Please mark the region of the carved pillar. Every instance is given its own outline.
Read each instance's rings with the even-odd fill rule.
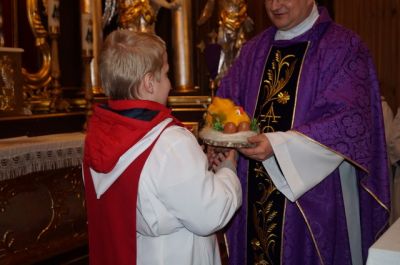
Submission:
[[[5,45],[5,41],[3,31],[3,11],[2,4],[0,1],[0,47],[4,47]]]
[[[176,87],[175,88],[177,92],[187,92],[194,91],[193,76],[192,51],[192,32],[191,28],[192,24],[192,15],[191,0],[182,0],[181,5],[178,9],[172,12],[172,18],[173,22],[172,31],[173,55],[174,68],[175,80]]]
[[[88,119],[91,115],[92,110],[93,92],[93,88],[91,75],[92,73],[93,49],[93,34],[93,1],[89,0],[81,0],[81,38],[82,46],[81,44],[82,51],[83,71],[82,88],[85,96],[86,104],[86,121],[83,129],[86,130],[87,128],[87,123]]]
[[[95,1],[91,0],[93,27],[93,58],[90,65],[90,74],[92,86],[92,90],[94,95],[103,94],[99,73],[99,63],[100,53],[102,45],[103,35],[101,22],[102,14],[102,1]]]

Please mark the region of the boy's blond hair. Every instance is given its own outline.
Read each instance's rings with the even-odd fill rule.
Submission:
[[[149,73],[154,75],[157,80],[160,80],[161,70],[164,62],[163,57],[166,52],[166,46],[164,41],[156,35],[151,33],[136,32],[124,29],[114,31],[108,35],[104,43],[100,58],[100,65],[99,67],[102,86],[106,94],[112,99],[138,99],[139,87],[145,75]]]

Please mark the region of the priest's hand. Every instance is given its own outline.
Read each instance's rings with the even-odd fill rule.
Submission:
[[[269,140],[268,139],[265,134],[259,134],[248,138],[248,142],[251,143],[255,144],[255,147],[241,148],[238,149],[241,153],[251,159],[259,161],[263,161],[267,159],[273,155],[273,150]]]

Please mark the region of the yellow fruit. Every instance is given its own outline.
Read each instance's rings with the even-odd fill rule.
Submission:
[[[238,126],[240,122],[246,122],[250,123],[250,119],[246,112],[241,107],[235,106],[237,107],[234,107],[233,111],[229,112],[227,115],[226,122],[232,122],[237,126]]]
[[[233,123],[236,127],[242,122],[246,122],[250,123],[250,119],[246,112],[244,111],[242,107],[236,106],[232,100],[218,97],[214,97],[211,104],[209,105],[205,119],[207,125],[212,126],[217,120],[223,125],[229,122]]]
[[[226,111],[235,107],[235,104],[229,99],[222,98],[218,97],[214,97],[212,101],[212,102],[208,108],[208,111],[213,114],[216,113],[226,113]]]

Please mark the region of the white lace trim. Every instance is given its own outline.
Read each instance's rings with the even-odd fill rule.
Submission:
[[[70,133],[66,134],[59,134],[34,137],[23,137],[0,139],[0,180],[11,179],[27,174],[35,172],[58,169],[67,167],[80,165],[82,162],[83,150],[83,146],[85,134],[81,133]]]

